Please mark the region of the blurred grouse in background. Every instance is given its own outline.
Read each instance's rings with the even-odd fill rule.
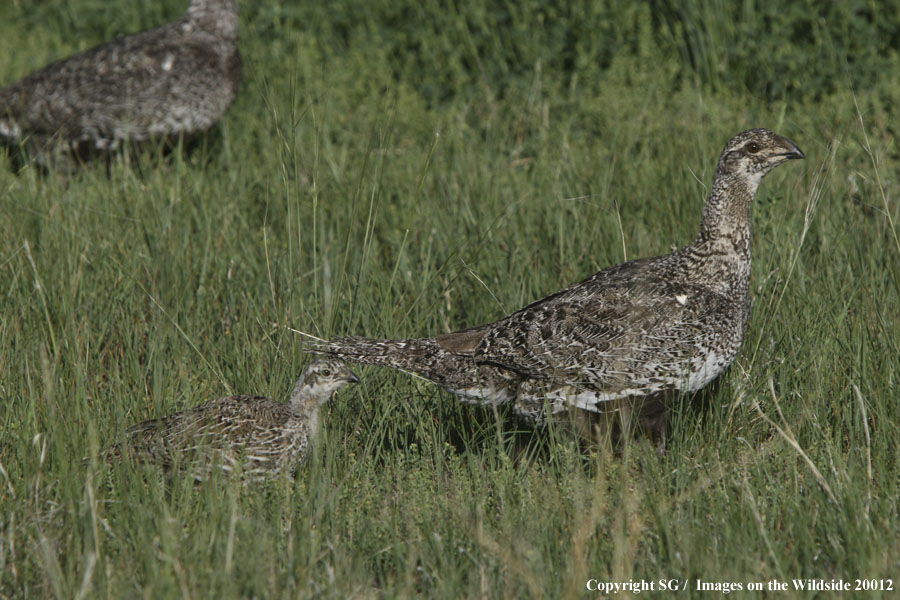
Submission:
[[[237,6],[234,0],[192,0],[184,16],[177,21],[133,35],[125,36],[54,63],[0,90],[0,143],[10,147],[22,146],[26,154],[43,166],[84,160],[98,153],[117,149],[127,142],[139,144],[151,140],[172,141],[204,132],[216,123],[232,103],[240,81],[241,63],[237,45]]]
[[[416,373],[439,384],[468,403],[513,403],[515,412],[530,422],[541,426],[549,416],[572,408],[600,412],[624,408],[649,399],[659,404],[668,392],[692,393],[706,386],[733,362],[740,348],[750,314],[751,206],[760,182],[767,173],[788,160],[805,158],[795,143],[766,129],[751,129],[729,140],[719,160],[712,189],[704,209],[700,231],[691,245],[667,255],[630,261],[604,270],[494,322],[431,338],[388,340],[347,337],[310,345],[309,350],[360,363],[382,365]]]
[[[148,420],[129,428],[125,433],[123,442],[109,447],[103,455],[108,462],[125,457],[166,467],[181,466],[191,470],[196,480],[204,481],[215,467],[230,473],[240,462],[245,479],[255,480],[284,471],[292,474],[305,459],[318,431],[318,411],[331,397],[333,393],[348,384],[359,382],[358,378],[341,360],[321,359],[313,362],[306,368],[295,386],[287,404],[258,396],[232,396],[215,399],[194,408],[157,419]]]

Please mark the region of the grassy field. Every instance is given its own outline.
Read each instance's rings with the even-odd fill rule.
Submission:
[[[769,28],[789,41],[754,37],[755,56],[739,43],[762,25],[761,17],[691,3],[571,6],[412,3],[347,1],[320,5],[242,2],[241,32],[246,77],[239,97],[217,132],[194,152],[90,166],[70,177],[13,171],[0,157],[0,598],[465,597],[493,598],[594,597],[586,582],[680,580],[697,597],[696,581],[749,583],[798,578],[889,579],[900,588],[900,209],[898,204],[900,93],[897,56],[863,45],[888,35],[847,19],[846,39],[826,28]],[[729,137],[749,127],[767,127],[796,141],[808,158],[779,168],[764,181],[754,209],[753,319],[740,357],[713,388],[675,405],[666,454],[637,439],[616,456],[605,449],[586,450],[561,431],[525,431],[509,415],[465,408],[431,384],[383,369],[361,368],[362,384],[339,394],[326,412],[320,445],[297,477],[250,488],[222,478],[195,489],[187,478],[166,486],[140,468],[81,463],[131,424],[229,392],[285,396],[306,361],[298,330],[320,335],[424,336],[491,320],[612,263],[662,253],[693,240],[719,153]],[[0,23],[0,84],[6,84],[57,57],[177,17],[185,2],[4,1]]]

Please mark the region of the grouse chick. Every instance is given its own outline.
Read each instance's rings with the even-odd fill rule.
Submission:
[[[104,453],[108,462],[127,457],[169,468],[179,464],[189,467],[197,481],[205,480],[215,467],[231,473],[240,462],[245,479],[255,480],[284,471],[293,474],[300,463],[305,459],[318,431],[318,415],[320,407],[329,400],[334,392],[351,383],[356,383],[360,380],[341,360],[333,359],[317,359],[307,367],[296,384],[287,403],[278,402],[265,397],[240,395],[217,398],[196,407],[161,418],[146,421],[126,429],[124,442],[112,445]]]

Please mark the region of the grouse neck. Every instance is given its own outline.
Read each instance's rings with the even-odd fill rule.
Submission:
[[[317,414],[321,401],[314,392],[312,386],[306,385],[302,377],[297,383],[290,397],[290,407],[297,416],[312,417]]]
[[[704,208],[700,233],[693,245],[731,246],[734,252],[749,257],[751,229],[751,207],[762,177],[752,177],[743,175],[721,175],[716,178],[708,200]]]
[[[685,250],[683,256],[691,266],[691,270],[698,282],[717,289],[723,293],[743,295],[748,294],[751,265],[751,206],[761,178],[733,175],[720,175],[716,179],[705,207],[699,235]]]

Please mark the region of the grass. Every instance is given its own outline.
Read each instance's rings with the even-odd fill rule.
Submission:
[[[673,579],[747,583],[796,578],[897,578],[900,486],[900,254],[897,193],[896,81],[857,84],[852,62],[821,96],[766,97],[703,79],[683,55],[653,41],[648,10],[615,16],[634,28],[613,44],[585,38],[565,70],[540,43],[566,33],[536,25],[532,13],[511,14],[514,35],[494,37],[463,9],[355,13],[352,2],[324,9],[242,4],[243,90],[217,133],[195,152],[162,160],[153,156],[86,168],[70,178],[0,169],[0,597],[570,597],[591,596],[585,582]],[[764,181],[754,209],[754,313],[742,354],[714,388],[675,407],[665,455],[638,439],[619,456],[583,450],[563,432],[524,432],[510,416],[463,407],[430,384],[385,370],[363,368],[363,384],[335,398],[325,415],[322,442],[298,478],[245,489],[233,481],[215,480],[195,490],[187,479],[166,487],[139,468],[81,463],[130,424],[231,392],[284,396],[306,360],[296,329],[321,335],[423,336],[491,320],[611,263],[661,253],[692,240],[720,149],[731,135],[751,126],[767,126],[797,142],[809,158],[780,168]],[[56,57],[175,16],[183,1],[146,9],[83,1],[84,10],[54,11],[60,3],[14,4],[0,26],[0,82],[9,82]],[[592,43],[608,58],[594,65]]]

